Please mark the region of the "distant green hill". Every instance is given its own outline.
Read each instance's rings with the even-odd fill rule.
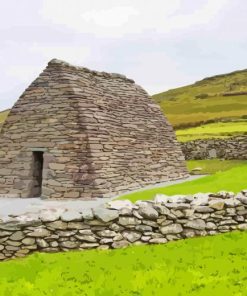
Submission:
[[[2,124],[5,120],[9,112],[9,110],[5,110],[5,111],[0,112],[0,126],[1,128]]]
[[[229,121],[243,119],[247,119],[247,69],[245,70],[237,71],[227,74],[219,75],[207,78],[190,85],[170,90],[159,94],[153,95],[154,100],[159,104],[166,115],[175,128],[182,128],[194,126],[212,122],[223,121]]]

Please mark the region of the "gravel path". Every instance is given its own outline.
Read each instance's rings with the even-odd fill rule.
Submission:
[[[93,208],[104,204],[109,201],[118,197],[118,196],[112,198],[107,198],[101,199],[103,198],[92,200],[80,200],[76,199],[72,200],[73,199],[67,200],[43,200],[39,198],[0,198],[0,219],[6,219],[9,215],[14,216],[21,215],[25,213],[38,213],[44,210],[51,211],[59,211],[63,212],[66,210],[78,210],[82,209]],[[147,189],[163,187],[170,186],[170,185],[182,183],[188,181],[198,179],[204,176],[191,176],[188,178],[174,181],[170,181],[162,183],[156,185],[148,186],[139,190],[130,192],[137,192],[142,191]]]

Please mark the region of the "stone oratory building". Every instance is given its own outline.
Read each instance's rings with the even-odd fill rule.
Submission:
[[[10,112],[7,119],[2,128],[0,138],[0,195],[8,197],[79,198],[110,197],[149,185],[181,178],[188,176],[181,148],[177,141],[172,127],[168,122],[157,105],[142,88],[123,75],[92,71],[86,68],[73,66],[65,62],[54,59],[49,62],[47,67],[33,83],[23,93]]]

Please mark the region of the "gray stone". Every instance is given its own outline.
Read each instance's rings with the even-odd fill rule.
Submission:
[[[104,238],[100,240],[100,244],[104,244],[102,245],[107,244],[114,242],[113,241],[113,239],[111,238]]]
[[[43,211],[39,216],[40,220],[44,222],[52,222],[58,220],[60,216],[60,210],[59,212],[57,211]]]
[[[113,200],[115,201],[111,201],[107,203],[107,207],[111,209],[119,210],[123,208],[127,208],[132,209],[133,207],[133,203],[132,205],[131,201],[127,200]]]
[[[209,213],[214,212],[214,209],[211,208],[207,206],[198,206],[196,207],[195,208],[195,212],[202,213]]]
[[[179,224],[171,224],[169,225],[160,227],[160,229],[161,233],[165,235],[168,234],[174,234],[181,233],[183,230],[182,226]]]
[[[94,217],[92,210],[93,209],[84,209],[80,212],[81,214],[83,219],[86,220],[92,220]]]
[[[22,241],[23,244],[26,245],[31,245],[35,244],[35,239],[33,238],[24,238]]]
[[[136,228],[135,229],[138,231],[143,232],[148,231],[152,231],[152,227],[147,225],[138,225],[134,227]]]
[[[21,240],[25,237],[23,232],[22,231],[18,231],[14,233],[8,238],[12,239],[10,240],[19,241]]]
[[[117,233],[115,231],[107,230],[103,230],[96,233],[98,234],[98,235],[102,237],[112,237],[116,236]]]
[[[142,236],[140,232],[135,231],[131,231],[125,230],[127,231],[123,231],[122,236],[130,242],[134,242],[141,238],[141,236]]]
[[[129,246],[130,243],[126,240],[122,240],[120,241],[114,241],[112,244],[112,248],[116,249],[123,248],[127,248],[125,247]]]
[[[149,243],[154,244],[163,244],[167,242],[167,239],[165,238],[153,238],[149,240]]]
[[[190,205],[185,203],[169,203],[165,204],[167,208],[172,209],[178,210],[182,210],[189,209],[190,207]]]
[[[97,242],[97,240],[94,236],[90,235],[77,235],[75,236],[76,238],[77,239],[81,241],[90,242]]]
[[[139,210],[138,211],[138,212],[142,217],[146,219],[155,220],[157,219],[159,215],[158,213],[153,207],[149,206],[140,206]]]
[[[198,230],[204,230],[206,228],[206,224],[204,220],[200,219],[196,219],[196,220],[189,221],[183,226],[190,228]]]
[[[82,235],[92,235],[93,233],[91,229],[81,229],[83,230],[79,230],[79,233]]]
[[[61,216],[61,220],[65,222],[74,222],[81,221],[82,219],[82,214],[78,213],[80,212],[74,211],[68,211],[64,212]]]
[[[138,219],[134,217],[120,216],[119,219],[119,224],[124,226],[135,225],[142,223],[138,220]]]
[[[225,204],[225,200],[218,199],[216,200],[210,200],[209,203],[209,207],[210,207],[217,210],[221,210],[223,209]]]
[[[238,229],[241,230],[247,230],[247,223],[243,224],[238,225]]]
[[[98,247],[100,245],[97,243],[82,243],[84,244],[80,244],[80,248],[85,249],[90,249]]]
[[[211,222],[207,222],[206,225],[206,229],[210,230],[214,230],[217,229],[217,225],[216,227],[215,223]]]
[[[51,232],[44,228],[38,228],[36,229],[32,232],[27,234],[27,236],[34,237],[46,237],[50,235],[51,233]]]
[[[49,244],[43,239],[37,239],[36,241],[38,246],[41,248],[45,248],[49,247]]]
[[[170,213],[170,210],[165,207],[165,206],[157,204],[156,204],[152,206],[154,207],[154,208],[159,214],[163,215],[166,215]]]
[[[64,241],[60,243],[60,246],[63,248],[74,249],[79,247],[79,243],[74,241]]]
[[[16,246],[20,246],[21,244],[21,242],[19,241],[15,241],[7,240],[5,244],[7,245]]]
[[[56,230],[57,229],[62,229],[60,230],[67,229],[68,223],[64,222],[60,220],[52,222],[51,222],[47,224],[48,227]]]
[[[231,199],[225,199],[224,202],[227,207],[235,207],[241,204],[241,202],[237,199],[229,198]]]
[[[4,237],[8,236],[12,234],[12,232],[4,231],[0,231],[0,237]]]
[[[121,210],[120,208],[119,214],[123,216],[131,216],[132,214],[132,209],[130,208],[122,208]]]
[[[119,212],[115,210],[111,210],[101,207],[96,207],[98,208],[94,208],[93,210],[95,217],[99,219],[104,222],[109,222],[114,220],[118,218],[119,216]]]

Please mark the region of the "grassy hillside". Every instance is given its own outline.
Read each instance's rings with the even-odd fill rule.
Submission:
[[[247,135],[247,120],[237,120],[239,121],[231,122],[220,122],[208,124],[206,124],[199,126],[191,128],[180,129],[176,130],[176,133],[177,137],[180,142],[184,142],[199,139],[214,138],[218,138],[222,139],[234,136],[238,136]]]
[[[180,128],[198,125],[207,122],[213,122],[221,120],[230,121],[230,120],[247,119],[247,70],[242,70],[223,75],[219,75],[204,79],[193,84],[154,95],[153,97],[157,103],[159,103],[162,109],[167,116],[169,120],[176,128]]]
[[[4,111],[0,112],[0,129],[1,127],[1,126],[5,120],[9,112],[9,110]]]

